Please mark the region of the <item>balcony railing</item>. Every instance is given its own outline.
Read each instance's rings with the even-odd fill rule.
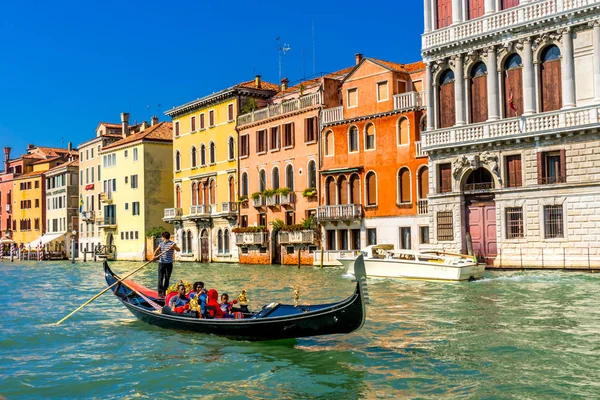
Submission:
[[[225,213],[237,213],[237,211],[238,207],[236,202],[223,202],[222,205],[222,212]]]
[[[420,141],[416,141],[415,144],[416,149],[415,154],[416,158],[425,157],[427,157],[427,153],[422,150],[422,142]]]
[[[164,209],[164,219],[172,219],[179,218],[183,215],[183,211],[182,208],[166,208],[168,209]]]
[[[359,204],[347,204],[345,205],[337,205],[319,206],[317,210],[317,219],[320,221],[340,221],[358,219],[362,218],[362,206]]]
[[[98,225],[105,228],[108,227],[116,227],[116,216],[106,216],[98,222]]]
[[[102,203],[112,204],[113,200],[112,196],[112,192],[104,192],[100,193],[100,199]]]
[[[323,110],[322,115],[323,120],[323,124],[327,124],[336,122],[341,121],[344,119],[343,114],[343,106],[338,106],[338,107],[326,109]]]
[[[539,180],[540,184],[551,184],[562,183],[566,183],[566,176],[563,176],[560,175],[556,176],[551,176],[541,177]]]
[[[314,243],[315,239],[315,232],[312,230],[303,230],[305,231],[287,232],[278,232],[278,240],[280,244],[295,244],[310,243]]]
[[[265,197],[265,205],[271,207],[280,204],[279,197],[279,196],[280,195],[276,194],[270,197]]]
[[[420,92],[413,91],[404,93],[393,95],[394,101],[394,109],[397,110],[409,110],[409,109],[425,107],[426,105],[426,92],[424,91]]]
[[[426,151],[440,147],[453,147],[457,145],[466,144],[470,145],[476,142],[483,142],[506,138],[513,139],[523,137],[533,136],[547,132],[554,134],[560,133],[560,130],[570,130],[574,128],[588,128],[600,126],[599,120],[600,106],[588,106],[565,110],[561,110],[513,118],[509,118],[498,121],[447,128],[422,133],[422,149]]]
[[[426,199],[421,199],[417,200],[417,211],[418,215],[423,215],[428,214],[428,200]]]
[[[208,204],[204,204],[202,205],[198,205],[190,206],[190,216],[210,216],[212,212],[212,206]]]
[[[269,235],[268,232],[260,232],[256,233],[236,233],[235,235],[236,245],[262,245],[268,243],[268,239]]]
[[[283,205],[293,205],[296,201],[296,196],[294,192],[291,192],[287,194],[281,194],[280,197],[280,204]]]
[[[81,213],[82,220],[86,221],[90,221],[90,222],[94,221],[96,216],[94,211],[85,211]]]
[[[265,205],[265,198],[261,195],[256,198],[253,198],[252,200],[253,206],[257,208]]]
[[[535,1],[501,11],[475,19],[456,24],[442,29],[435,30],[422,36],[422,47],[424,51],[436,47],[447,45],[455,41],[464,41],[469,38],[480,35],[488,35],[493,32],[500,32],[518,25],[540,23],[544,20],[549,20],[553,18],[558,14],[595,4],[600,3],[600,0],[545,0],[541,1]]]
[[[238,125],[243,125],[255,122],[307,108],[319,105],[321,104],[321,92],[315,92],[317,93],[308,94],[295,99],[287,100],[281,103],[271,105],[262,109],[249,113],[238,116]]]

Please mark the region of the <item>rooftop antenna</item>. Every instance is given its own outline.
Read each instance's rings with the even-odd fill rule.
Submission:
[[[282,59],[283,55],[287,54],[287,52],[291,50],[291,47],[287,44],[285,44],[281,45],[280,41],[280,37],[276,37],[277,43],[278,54],[279,70],[279,81],[281,82],[282,77],[283,61]]]
[[[315,37],[314,20],[314,16],[312,19],[312,51],[313,55],[312,70],[312,75],[315,76],[316,74],[316,64],[315,45]]]

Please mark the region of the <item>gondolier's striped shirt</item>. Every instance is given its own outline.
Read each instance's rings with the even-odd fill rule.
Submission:
[[[172,249],[160,256],[159,262],[164,264],[173,263],[173,259],[174,249]],[[174,243],[173,241],[169,240],[165,242],[161,241],[159,245],[160,247],[160,253],[163,253],[169,249]]]

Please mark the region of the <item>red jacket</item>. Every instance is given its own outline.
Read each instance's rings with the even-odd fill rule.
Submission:
[[[214,289],[210,289],[208,292],[207,307],[208,313],[211,317],[216,318],[222,318],[226,315],[221,309],[218,300],[218,292]]]

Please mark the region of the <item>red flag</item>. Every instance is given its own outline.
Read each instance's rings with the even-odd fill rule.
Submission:
[[[515,112],[515,116],[519,116],[518,115],[517,109],[514,103],[514,97],[512,87],[508,78],[508,73],[509,72],[505,71],[506,80],[508,87],[509,92],[508,101],[509,108],[513,110]]]

